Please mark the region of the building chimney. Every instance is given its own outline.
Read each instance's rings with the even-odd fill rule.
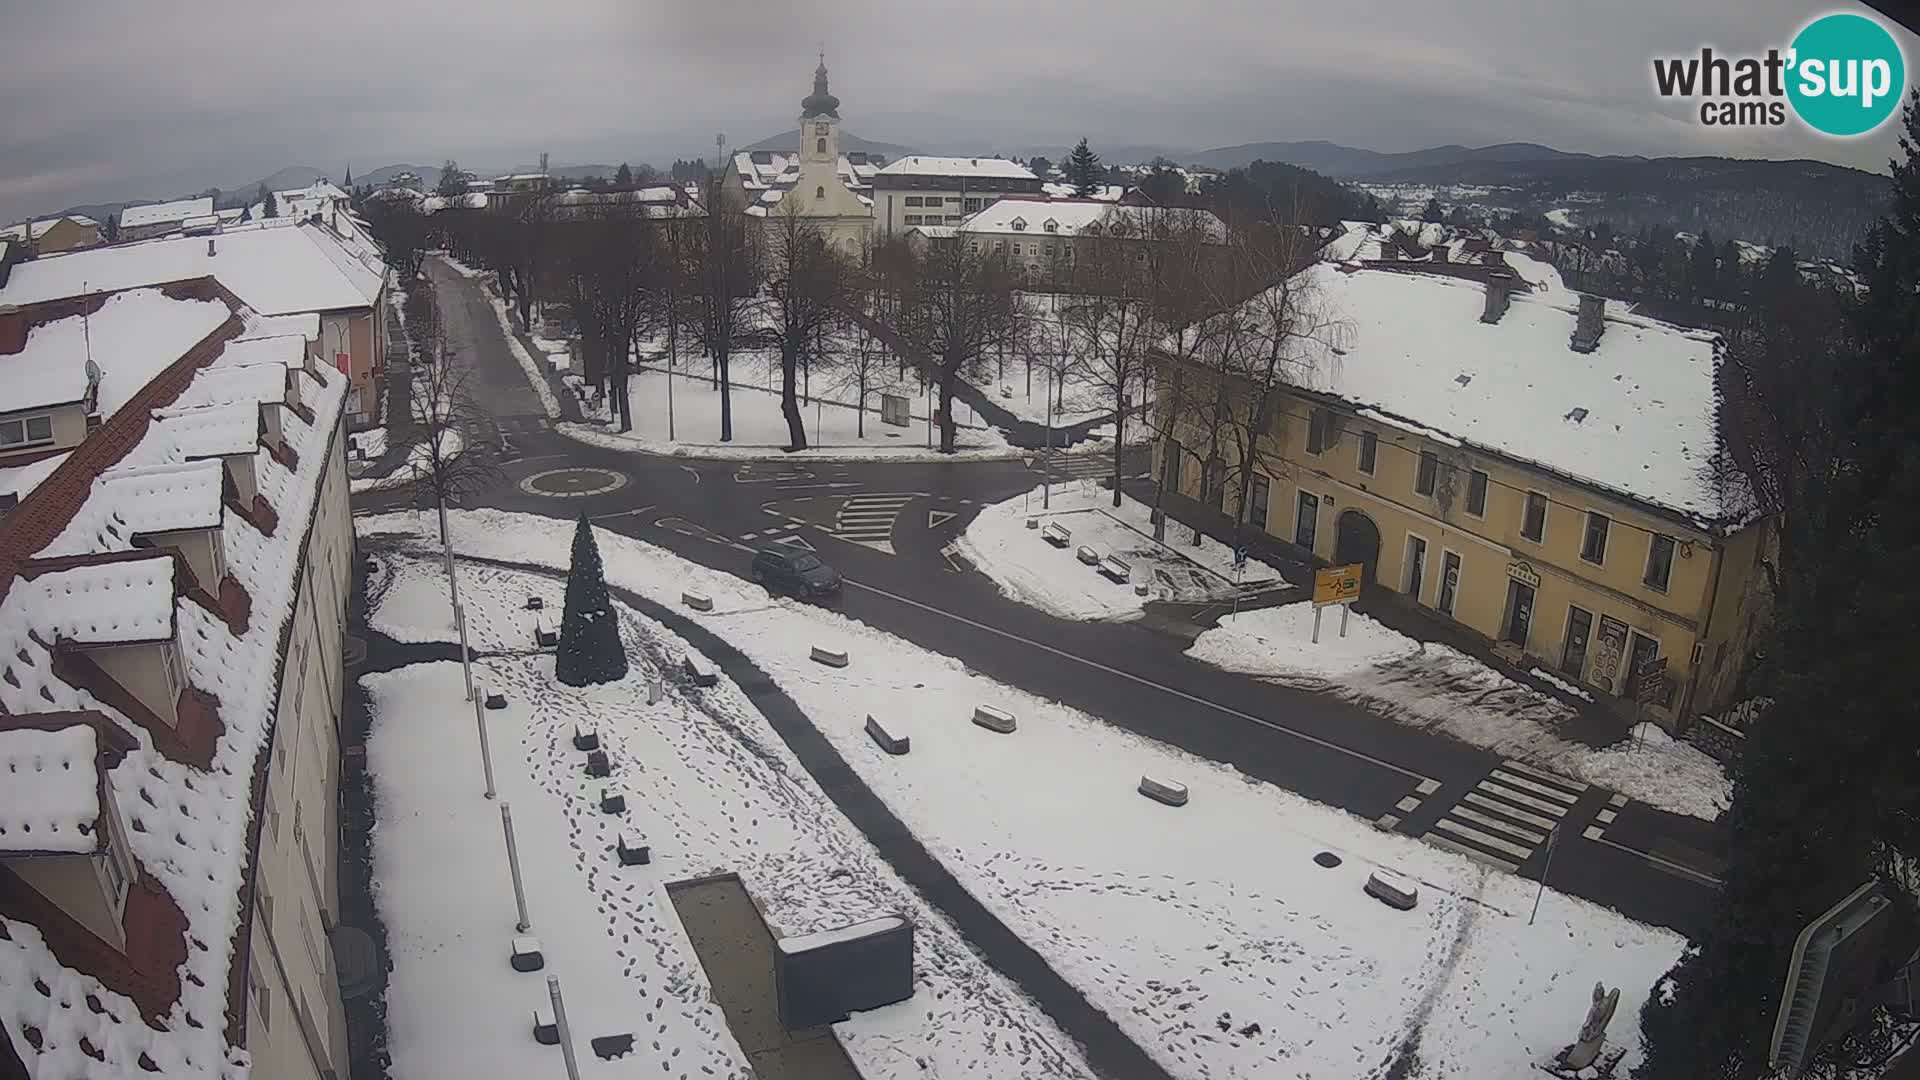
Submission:
[[[1507,311],[1510,301],[1515,276],[1509,272],[1494,272],[1488,276],[1485,306],[1481,318],[1483,323],[1497,323]]]
[[[15,305],[0,305],[0,356],[23,352],[28,332],[27,319],[24,311]]]
[[[1576,325],[1569,344],[1572,350],[1581,353],[1590,353],[1596,349],[1604,330],[1604,314],[1605,300],[1601,296],[1583,293],[1579,297],[1579,305]]]

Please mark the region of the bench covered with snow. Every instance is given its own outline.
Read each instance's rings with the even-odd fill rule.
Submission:
[[[972,719],[974,724],[998,733],[1011,733],[1016,730],[1016,717],[1011,713],[993,706],[981,705],[975,708]]]
[[[683,668],[694,686],[709,687],[717,685],[718,673],[704,657],[697,653],[689,652],[683,660]]]
[[[1071,530],[1056,522],[1049,522],[1041,528],[1041,536],[1050,543],[1059,548],[1065,548],[1071,542]]]
[[[1386,868],[1380,868],[1371,873],[1364,887],[1365,892],[1391,907],[1401,910],[1409,910],[1416,906],[1418,893],[1417,883],[1407,876]]]
[[[826,647],[815,645],[810,648],[810,658],[814,661],[824,665],[839,668],[847,667],[849,663],[849,656],[847,650]]]
[[[1131,578],[1131,566],[1129,562],[1116,556],[1110,555],[1100,561],[1099,569],[1100,573],[1122,584],[1129,582]]]
[[[868,714],[865,723],[865,731],[883,750],[892,755],[904,755],[910,751],[910,737],[895,732],[887,725],[875,716]]]
[[[714,606],[712,598],[704,592],[689,590],[683,591],[682,598],[683,604],[693,610],[703,612],[711,612]]]
[[[1177,782],[1157,778],[1150,775],[1143,775],[1139,781],[1138,792],[1142,795],[1169,806],[1184,806],[1188,802],[1189,794],[1187,787]]]
[[[1076,558],[1082,563],[1089,566],[1097,566],[1101,561],[1101,557],[1095,549],[1089,546],[1082,545],[1076,549]]]

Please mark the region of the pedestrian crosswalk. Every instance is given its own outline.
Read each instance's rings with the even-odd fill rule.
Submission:
[[[841,539],[861,544],[890,555],[895,553],[891,543],[894,523],[902,509],[919,496],[913,493],[898,494],[863,494],[850,496],[837,512],[832,533]]]
[[[1110,453],[1090,454],[1067,454],[1055,452],[1037,457],[1033,466],[1036,470],[1049,473],[1056,477],[1076,479],[1103,479],[1111,476],[1113,471],[1113,461]]]
[[[519,417],[500,417],[494,422],[502,432],[527,434],[553,430],[551,421],[543,417],[521,416]]]
[[[1551,774],[1511,760],[1505,761],[1455,803],[1423,837],[1428,842],[1512,873],[1547,844],[1564,817],[1590,785]]]

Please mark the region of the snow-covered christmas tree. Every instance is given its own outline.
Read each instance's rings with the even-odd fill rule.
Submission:
[[[579,518],[573,545],[556,660],[556,678],[565,685],[580,686],[610,682],[625,678],[629,666],[603,575],[603,565],[585,512]]]

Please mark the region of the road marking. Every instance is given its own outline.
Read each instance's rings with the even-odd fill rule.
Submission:
[[[958,516],[958,513],[935,510],[930,510],[928,514],[928,529],[935,529]]]
[[[1582,834],[1588,839],[1642,859],[1670,873],[1693,880],[1708,887],[1717,888],[1723,884],[1722,880],[1709,874],[1647,852],[1632,848],[1601,836],[1597,828],[1590,827]]]
[[[1583,838],[1592,841],[1600,841],[1603,836],[1603,830],[1595,826],[1588,826],[1582,831]]]
[[[1420,799],[1411,796],[1402,798],[1396,805],[1395,809],[1403,813],[1409,813],[1415,810],[1420,804]]]
[[[1558,786],[1563,789],[1582,793],[1590,787],[1588,783],[1559,776],[1529,766],[1522,761],[1506,760],[1501,768]]]
[[[1611,808],[1600,810],[1596,816],[1596,820],[1602,825],[1607,825],[1613,823],[1617,818],[1617,812]]]
[[[828,483],[805,484],[777,484],[777,490],[790,491],[794,490],[841,489],[857,488],[863,486],[858,482],[826,482]]]
[[[796,533],[773,541],[777,544],[811,552],[817,550],[802,536]]]
[[[844,585],[862,590],[1082,665],[1141,686],[1152,688],[1179,699],[1292,737],[1304,742],[1368,763],[1415,781],[1424,795],[1440,788],[1439,782],[1402,766],[1285,726],[1279,723],[1238,710],[1114,667],[1082,657],[1069,651],[952,613],[872,585],[846,578]]]
[[[1608,799],[1609,805],[1615,808],[1622,808],[1630,801],[1629,797],[1624,794],[1615,794]]]
[[[682,464],[677,467],[691,475],[696,486],[701,484],[701,476],[697,469],[691,466]]]
[[[1439,847],[1495,867],[1510,873],[1518,873],[1519,865],[1437,835],[1430,832],[1421,840]]]
[[[630,510],[615,512],[594,516],[590,520],[595,522],[624,517],[637,517],[655,508],[650,504]]]
[[[1374,821],[1374,825],[1378,828],[1385,830],[1391,830],[1397,827],[1402,818],[1388,812]]]
[[[1570,806],[1579,800],[1577,796],[1546,785],[1540,784],[1509,772],[1503,768],[1492,771],[1491,777],[1498,781],[1530,791]]]
[[[1463,806],[1457,806],[1449,811],[1448,817],[1455,817],[1482,827],[1492,829],[1531,844],[1538,844],[1546,839],[1546,833],[1538,833]]]
[[[1521,792],[1504,787],[1488,779],[1476,785],[1477,789],[1490,795],[1557,817],[1564,815],[1567,807],[1563,805],[1536,798]]]
[[[1511,855],[1522,862],[1531,855],[1532,849],[1506,840],[1483,831],[1448,819],[1441,819],[1434,828],[1471,841],[1476,844],[1482,845],[1495,851]]]
[[[1461,801],[1490,809],[1539,828],[1551,830],[1556,824],[1554,820],[1529,813],[1507,804],[1490,799],[1475,792],[1468,792]]]

